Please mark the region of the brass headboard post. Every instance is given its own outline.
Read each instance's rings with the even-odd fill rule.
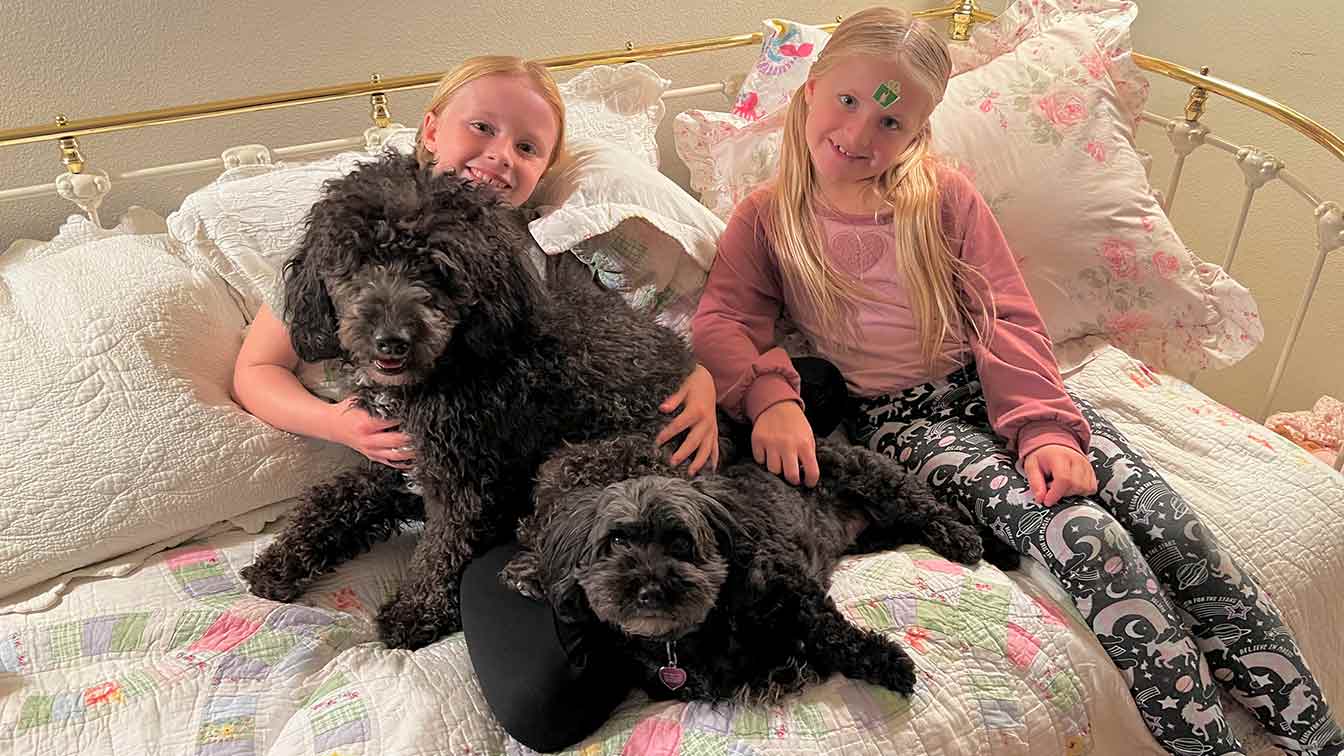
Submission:
[[[955,41],[967,41],[970,36],[971,27],[975,23],[978,10],[976,0],[962,0],[950,16],[948,33],[950,38]]]
[[[1198,121],[1203,114],[1209,91],[1198,84],[1191,89],[1184,112],[1184,120],[1171,122],[1166,132],[1176,154],[1166,194],[1159,198],[1162,208],[1170,217],[1173,213],[1173,207],[1186,157],[1204,143],[1210,130]],[[1200,76],[1207,76],[1210,70],[1208,66],[1201,66]]]
[[[379,91],[370,94],[371,108],[371,117],[376,127],[381,128],[387,128],[391,123],[391,119],[386,92]],[[375,73],[370,77],[373,84],[380,84],[382,80],[381,74]]]
[[[85,163],[77,141],[74,137],[61,137],[58,144],[61,156],[61,162],[69,173],[76,174],[82,173]],[[67,117],[63,114],[57,114],[55,123],[60,127],[65,127],[69,123]]]

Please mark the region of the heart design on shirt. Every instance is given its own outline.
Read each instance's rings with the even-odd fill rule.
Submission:
[[[833,259],[845,272],[855,276],[861,276],[878,263],[890,248],[891,242],[889,235],[878,231],[866,231],[862,233],[852,229],[845,229],[831,237],[830,244]]]

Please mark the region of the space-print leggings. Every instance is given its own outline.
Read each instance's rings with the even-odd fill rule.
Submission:
[[[1338,753],[1341,736],[1316,682],[1272,602],[1217,544],[1184,500],[1130,448],[1124,436],[1083,401],[1075,400],[1093,429],[1090,454],[1100,487],[1095,497],[1069,497],[1049,509],[1036,504],[1020,466],[989,426],[980,382],[973,368],[964,368],[941,380],[885,397],[853,399],[846,425],[853,441],[897,459],[947,499],[962,505],[1003,540],[1049,569],[1073,598],[1078,610],[1128,681],[1143,719],[1161,746],[1176,754],[1229,754],[1244,750],[1227,725],[1219,702],[1215,680],[1261,721],[1274,744],[1290,753]]]

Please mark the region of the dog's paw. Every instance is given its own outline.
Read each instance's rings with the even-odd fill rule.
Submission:
[[[984,544],[978,530],[973,526],[948,518],[933,519],[924,525],[921,541],[940,555],[947,559],[969,565],[974,564],[982,559],[984,552]]]
[[[277,570],[269,569],[263,558],[239,571],[242,580],[248,584],[249,592],[258,597],[284,603],[291,603],[302,594],[303,588]]]
[[[425,608],[408,602],[394,600],[380,610],[376,620],[380,638],[388,648],[414,650],[425,647],[443,637],[461,630],[460,618],[455,611],[449,616],[437,616]]]
[[[882,686],[894,692],[908,696],[913,692],[915,683],[915,665],[908,655],[900,648],[891,648],[879,661],[869,682]]]
[[[537,600],[545,601],[546,597],[539,580],[538,567],[534,558],[527,558],[531,555],[522,555],[515,558],[504,566],[499,575],[500,582],[509,589],[524,596]]]

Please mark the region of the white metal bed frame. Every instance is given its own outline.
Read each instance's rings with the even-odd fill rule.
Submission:
[[[371,81],[71,122],[59,115],[55,124],[0,131],[0,148],[39,141],[57,141],[66,171],[51,183],[0,190],[0,203],[56,194],[76,204],[95,224],[102,225],[97,210],[115,183],[225,169],[241,165],[270,163],[274,159],[306,158],[360,147],[376,152],[402,125],[391,120],[386,93],[436,86],[440,72],[385,80],[375,74]],[[1165,191],[1155,192],[1165,212],[1172,215],[1186,157],[1205,145],[1230,155],[1242,171],[1247,189],[1221,266],[1230,273],[1255,194],[1271,181],[1281,181],[1310,206],[1317,234],[1315,259],[1257,418],[1263,421],[1280,386],[1328,256],[1344,247],[1344,211],[1339,202],[1324,199],[1269,152],[1222,139],[1199,121],[1210,93],[1220,95],[1286,123],[1344,163],[1344,139],[1302,114],[1259,93],[1209,75],[1207,66],[1196,72],[1171,62],[1135,53],[1135,61],[1142,69],[1193,85],[1184,113],[1175,118],[1144,111],[1141,122],[1166,130],[1176,158]],[[368,95],[373,125],[360,136],[270,149],[257,143],[228,148],[221,156],[127,171],[111,177],[87,164],[76,138],[95,134]],[[541,60],[554,71],[646,60],[761,43],[761,33],[640,47],[627,43],[625,49]],[[949,19],[949,36],[955,40],[966,40],[972,24],[994,18],[976,7],[975,0],[959,0],[946,7],[917,13],[924,17]],[[664,93],[665,100],[720,93],[732,99],[742,80],[738,77],[718,82],[672,89]],[[1344,472],[1344,452],[1341,448],[1333,467]]]

